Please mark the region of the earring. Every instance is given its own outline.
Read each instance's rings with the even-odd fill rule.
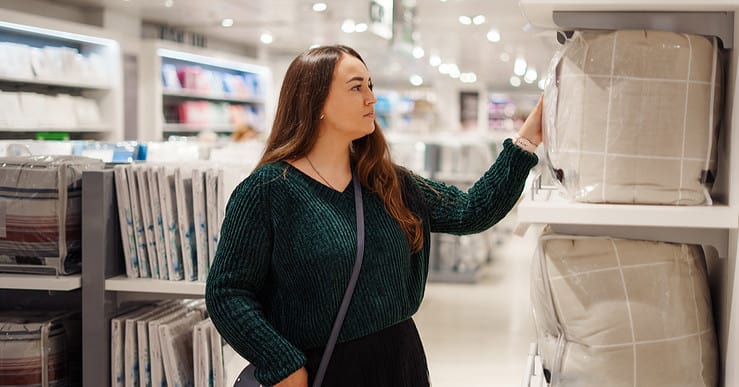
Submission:
[[[323,120],[325,116],[325,114],[321,114],[320,119],[321,120]]]

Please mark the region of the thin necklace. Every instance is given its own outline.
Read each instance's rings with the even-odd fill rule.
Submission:
[[[315,167],[307,155],[305,157],[311,167],[316,174],[330,187],[336,191],[338,191],[325,177],[320,174],[320,173]]]

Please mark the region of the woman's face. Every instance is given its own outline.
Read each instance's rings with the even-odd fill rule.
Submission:
[[[357,139],[372,133],[375,129],[374,123],[375,119],[374,105],[376,100],[372,90],[372,83],[369,72],[363,63],[356,57],[344,54],[335,65],[333,77],[323,111],[324,117],[321,121],[322,129],[334,130],[348,137],[352,140]]]

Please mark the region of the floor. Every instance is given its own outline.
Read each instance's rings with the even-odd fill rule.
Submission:
[[[497,249],[493,259],[484,269],[478,282],[474,284],[454,284],[430,283],[427,287],[425,299],[419,311],[414,318],[424,343],[429,363],[430,374],[433,387],[475,387],[518,386],[522,382],[529,344],[536,340],[529,298],[529,268],[536,242],[536,233],[532,229],[523,237],[511,236]]]

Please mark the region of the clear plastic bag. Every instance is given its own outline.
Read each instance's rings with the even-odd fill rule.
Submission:
[[[701,246],[650,241],[563,235],[546,232],[542,235],[532,266],[531,294],[539,349],[544,366],[551,374],[551,386],[581,387],[602,386],[691,386],[712,387],[718,384],[719,355],[704,255]]]
[[[702,36],[662,31],[622,30],[618,31],[577,31],[566,41],[552,60],[545,88],[544,132],[548,167],[568,198],[581,202],[686,205],[711,204],[710,187],[716,172],[716,139],[721,120],[722,91],[722,67],[718,42]]]

